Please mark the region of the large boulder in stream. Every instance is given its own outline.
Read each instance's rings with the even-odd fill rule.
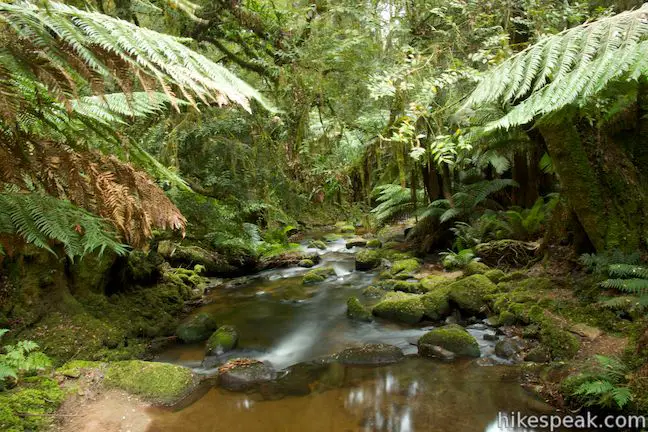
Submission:
[[[427,333],[420,338],[418,342],[419,354],[426,356],[435,351],[431,347],[438,346],[459,356],[468,357],[480,357],[480,352],[477,340],[462,327],[455,324],[450,324],[433,330]]]
[[[372,310],[373,315],[387,319],[412,324],[419,322],[423,317],[425,309],[420,296],[415,294],[409,294],[402,292],[389,292]]]
[[[404,355],[401,349],[395,346],[386,344],[378,343],[380,344],[367,344],[357,347],[348,348],[335,355],[334,359],[340,363],[346,365],[382,365],[395,363],[404,359]]]
[[[354,247],[365,247],[367,244],[367,239],[365,239],[361,237],[354,237],[349,239],[348,239],[345,244],[346,248],[350,249]]]
[[[487,296],[497,291],[497,286],[489,279],[485,276],[480,274],[477,274],[464,278],[454,282],[448,286],[449,296],[450,300],[455,303],[460,310],[472,314],[478,314],[482,312],[487,303]]]
[[[231,391],[246,391],[254,388],[261,384],[271,381],[276,378],[276,372],[272,367],[261,361],[250,359],[232,359],[218,369],[219,375],[219,385],[224,388]]]
[[[206,356],[215,355],[219,355],[232,350],[238,345],[239,335],[235,327],[230,325],[224,325],[217,329],[209,338],[206,345]]]
[[[366,249],[358,252],[355,257],[355,269],[361,271],[365,271],[374,269],[381,265],[382,258],[380,252],[374,249]]]
[[[189,317],[176,327],[176,336],[182,341],[186,343],[191,343],[203,341],[209,338],[217,328],[217,324],[215,319],[212,315],[203,312]]]
[[[160,242],[157,249],[159,254],[174,267],[192,268],[196,265],[200,265],[204,267],[206,275],[225,275],[237,273],[237,267],[228,262],[226,257],[216,252],[208,250],[198,246],[186,246],[177,244],[167,240]]]

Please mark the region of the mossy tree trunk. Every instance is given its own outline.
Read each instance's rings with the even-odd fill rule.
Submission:
[[[540,131],[545,141],[561,185],[561,193],[566,199],[582,226],[594,248],[598,251],[617,248],[628,251],[637,250],[646,246],[645,240],[648,233],[648,201],[646,197],[648,183],[641,171],[648,167],[637,166],[620,135],[581,123],[576,124],[566,122],[559,125],[540,125]]]

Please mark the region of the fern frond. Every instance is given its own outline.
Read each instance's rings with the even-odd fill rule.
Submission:
[[[505,116],[489,124],[487,130],[523,125],[538,117],[556,112],[569,105],[583,103],[614,81],[625,79],[635,79],[648,73],[648,62],[645,55],[648,43],[648,5],[638,9],[584,24],[543,39],[500,64],[486,75],[469,97],[466,105],[470,107],[493,103],[511,103],[516,104]]]
[[[60,242],[64,246],[66,254],[71,258],[84,255],[97,250],[101,252],[107,249],[121,255],[126,254],[127,248],[115,239],[108,225],[105,221],[66,201],[59,200],[50,196],[36,193],[29,194],[13,193],[0,193],[0,224],[4,229],[2,234],[15,234],[20,236],[28,243],[32,243],[53,253],[51,246],[52,242]],[[36,344],[31,345],[26,342],[20,347],[26,351],[31,351],[37,348]]]
[[[634,265],[626,264],[611,264],[608,268],[608,275],[612,278],[633,278],[648,279],[648,268],[643,267]]]
[[[601,287],[607,289],[614,289],[628,293],[644,295],[642,294],[648,294],[648,279],[643,279],[633,278],[631,279],[609,279],[602,282],[600,284]]]

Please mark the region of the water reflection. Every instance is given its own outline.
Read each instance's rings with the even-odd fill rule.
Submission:
[[[497,427],[497,413],[502,412],[520,411],[531,414],[543,412],[548,408],[519,387],[519,369],[508,366],[480,367],[474,362],[444,364],[417,358],[408,358],[402,363],[380,368],[345,367],[338,364],[301,364],[289,369],[280,382],[263,385],[254,393],[246,394],[228,392],[214,387],[203,397],[191,405],[178,411],[156,408],[152,410],[155,419],[148,432],[167,431],[196,432],[200,431],[257,432],[347,431],[408,432],[423,431],[450,432],[501,431]],[[513,432],[525,432],[521,429],[506,429]]]

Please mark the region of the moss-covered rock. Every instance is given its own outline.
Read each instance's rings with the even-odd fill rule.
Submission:
[[[345,248],[350,249],[354,247],[365,247],[367,243],[367,240],[361,237],[355,237],[348,239],[345,243]]]
[[[362,295],[368,298],[381,298],[386,294],[385,290],[373,285],[372,285],[362,290]]]
[[[196,265],[203,266],[207,275],[231,274],[237,271],[236,267],[229,263],[225,257],[215,252],[210,251],[199,246],[183,246],[166,240],[160,242],[158,246],[158,253],[174,267],[192,268]]]
[[[399,291],[409,293],[415,293],[419,294],[424,292],[421,285],[418,281],[393,280],[389,281],[384,281],[388,283],[384,286],[390,286],[393,291]]]
[[[451,310],[449,302],[449,290],[442,288],[438,288],[421,296],[421,301],[424,308],[424,315],[430,319],[436,321],[440,320],[448,316]]]
[[[493,269],[485,272],[483,274],[494,283],[496,284],[500,282],[507,275],[501,270],[497,269]]]
[[[407,279],[413,277],[419,270],[421,266],[420,262],[414,258],[408,258],[394,261],[389,271],[391,278],[398,279]]]
[[[8,432],[15,432],[45,430],[49,428],[56,418],[53,414],[64,400],[66,395],[55,380],[43,377],[29,377],[24,379],[20,385],[10,390],[0,391],[0,430]]]
[[[551,354],[548,349],[542,346],[537,346],[539,347],[535,347],[528,352],[523,360],[538,363],[547,363],[551,361]]]
[[[488,296],[497,290],[497,286],[484,275],[476,274],[454,282],[447,287],[450,293],[450,299],[458,306],[460,310],[473,314],[480,314],[487,303]]]
[[[355,269],[362,271],[370,270],[380,266],[382,257],[378,250],[365,249],[358,252],[355,257]]]
[[[304,275],[302,279],[302,283],[306,285],[311,284],[319,283],[325,281],[327,278],[335,275],[335,271],[333,267],[327,267],[322,267],[314,269],[309,271]]]
[[[382,243],[380,240],[376,239],[371,239],[367,241],[366,246],[369,249],[378,249],[382,247]]]
[[[70,378],[79,378],[84,371],[99,368],[103,363],[95,361],[77,360],[73,360],[64,364],[60,367],[56,369],[56,373],[64,376]]]
[[[309,242],[307,246],[309,248],[314,248],[322,250],[325,250],[327,247],[325,242],[321,240],[313,240]]]
[[[421,337],[418,342],[419,350],[421,352],[421,347],[426,345],[431,346],[439,346],[446,350],[450,351],[459,356],[472,357],[480,357],[479,346],[477,340],[462,327],[456,324],[452,324],[432,330]]]
[[[541,323],[540,338],[541,345],[550,352],[552,359],[557,360],[571,360],[576,354],[580,347],[580,342],[578,338],[568,331],[563,329],[557,324],[553,322],[549,318],[545,318]]]
[[[373,315],[390,320],[398,321],[410,324],[414,324],[420,321],[424,314],[424,308],[420,295],[401,293],[403,292],[390,292],[372,310]]]
[[[372,314],[370,310],[363,305],[357,297],[350,297],[347,301],[347,316],[352,319],[362,321],[372,321]]]
[[[358,347],[347,348],[334,356],[335,360],[343,364],[354,365],[383,365],[396,363],[404,359],[404,355],[401,349],[395,346],[386,344],[367,344]]]
[[[217,329],[217,324],[215,319],[212,315],[203,312],[189,317],[178,326],[176,330],[176,334],[181,341],[188,343],[199,342],[208,339],[213,332]]]
[[[315,264],[312,260],[308,259],[304,259],[300,261],[299,260],[298,266],[301,267],[306,268],[310,268],[314,266]]]
[[[497,320],[498,324],[503,326],[507,326],[514,325],[516,321],[516,315],[508,310],[503,310],[500,314]]]
[[[484,274],[492,269],[480,261],[475,261],[473,260],[463,267],[464,275],[468,276],[476,274]]]
[[[447,286],[454,281],[454,278],[444,275],[429,275],[420,280],[421,287],[425,291],[430,291]]]
[[[196,382],[194,375],[190,369],[180,366],[164,363],[148,362],[136,360],[109,363],[104,374],[104,382],[106,386],[118,388],[133,394],[138,395],[148,400],[161,403],[172,403],[184,396],[191,390]]]
[[[206,345],[206,355],[219,355],[232,350],[238,345],[239,337],[238,330],[233,326],[229,325],[225,325],[218,328],[208,339]]]

